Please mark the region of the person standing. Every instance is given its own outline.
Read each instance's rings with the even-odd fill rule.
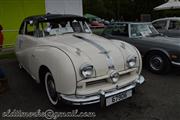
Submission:
[[[2,32],[3,28],[0,24],[0,51],[2,49],[3,45],[4,37]]]

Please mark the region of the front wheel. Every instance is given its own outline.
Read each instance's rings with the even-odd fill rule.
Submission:
[[[57,106],[58,105],[60,101],[59,102],[58,94],[57,94],[55,85],[53,77],[51,73],[49,72],[48,71],[45,75],[45,87],[48,98],[52,105]]]
[[[149,53],[151,54],[147,55],[146,60],[146,65],[148,69],[149,70],[154,73],[163,74],[169,72],[169,71],[171,67],[170,61],[169,60],[167,56],[162,53],[156,52],[152,52],[154,53]]]

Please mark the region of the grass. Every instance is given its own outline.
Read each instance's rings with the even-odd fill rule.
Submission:
[[[7,59],[15,59],[16,57],[15,53],[13,52],[9,52],[11,53],[0,53],[0,60]]]

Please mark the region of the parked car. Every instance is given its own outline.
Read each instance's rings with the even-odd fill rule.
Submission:
[[[168,18],[165,18],[154,20],[152,23],[157,30],[161,33],[167,36],[172,37],[180,37],[180,17],[172,17]]]
[[[161,34],[155,29],[151,23],[144,23],[126,22],[118,22],[120,23],[115,23],[107,27],[103,32],[102,36],[103,36],[109,39],[117,39],[122,40],[131,44],[137,47],[141,53],[144,60],[145,64],[149,70],[155,73],[160,73],[158,74],[166,73],[170,70],[172,65],[180,66],[180,41],[179,39],[166,37]]]
[[[104,23],[96,21],[91,21],[89,25],[90,27],[90,28],[94,29],[103,28],[105,27]]]
[[[142,63],[140,54],[136,48],[129,44],[121,41],[110,41],[102,37],[93,34],[89,28],[84,17],[69,15],[48,14],[44,15],[33,16],[25,18],[21,25],[17,39],[16,48],[16,53],[20,68],[24,68],[36,81],[38,83],[44,83],[48,98],[51,103],[56,106],[63,101],[65,101],[74,105],[83,105],[97,103],[99,102],[103,105],[108,106],[132,96],[132,92],[136,85],[144,82],[144,78],[140,75],[142,66]]]

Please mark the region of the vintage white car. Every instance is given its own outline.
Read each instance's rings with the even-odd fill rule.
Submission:
[[[74,105],[83,105],[97,103],[101,103],[101,105],[107,106],[132,96],[132,92],[136,85],[144,82],[144,77],[140,75],[142,67],[142,62],[140,53],[135,47],[122,41],[110,40],[104,38],[93,34],[89,28],[84,17],[72,15],[45,14],[45,15],[32,16],[24,19],[20,28],[18,38],[17,36],[16,51],[17,59],[18,59],[20,67],[23,67],[32,77],[38,83],[44,83],[49,101],[56,106],[63,101],[67,102]]]

